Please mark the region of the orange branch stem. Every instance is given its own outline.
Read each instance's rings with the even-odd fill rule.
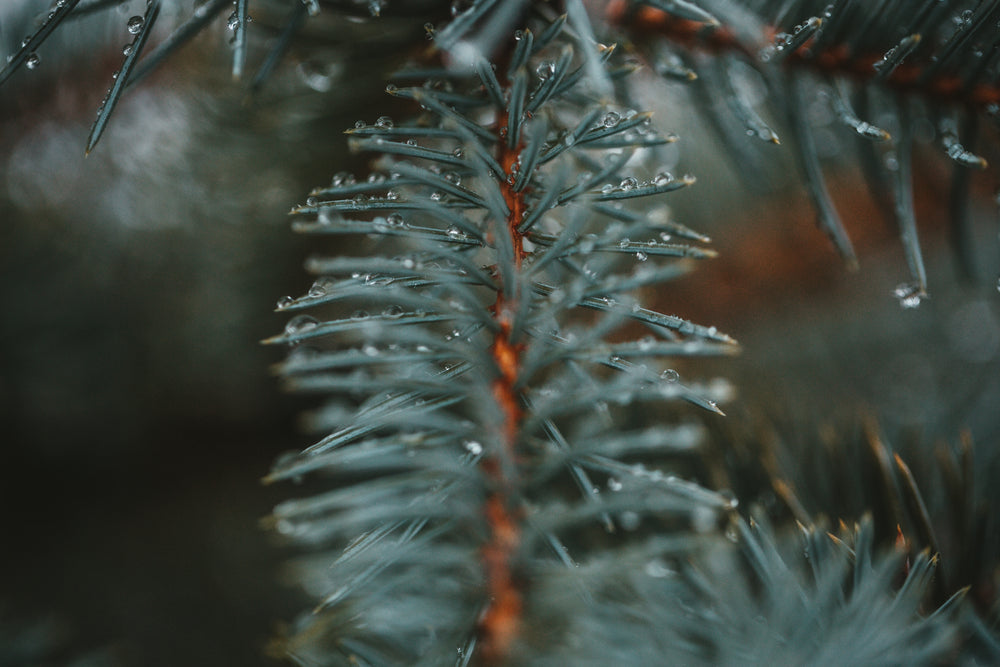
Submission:
[[[625,11],[625,3],[611,2],[606,15],[617,24],[627,20],[635,33],[659,34],[689,48],[710,51],[737,51],[756,61],[758,54],[750,52],[726,27],[707,30],[704,24],[673,17],[666,13],[649,7],[644,7],[630,16]],[[924,69],[920,64],[904,62],[885,79],[885,85],[906,92],[912,92],[949,101],[983,107],[989,104],[1000,103],[1000,87],[992,84],[968,85],[957,76],[943,74],[924,81]],[[808,49],[801,49],[790,55],[787,61],[828,74],[847,76],[863,80],[873,80],[875,76],[874,64],[882,59],[883,54],[851,54],[845,47],[835,47],[816,54],[808,54]],[[778,30],[770,29],[771,36],[777,34]]]
[[[479,662],[486,665],[500,664],[508,656],[521,628],[523,609],[523,593],[514,571],[513,562],[521,541],[520,524],[521,512],[509,496],[510,481],[498,455],[484,459],[482,466],[494,489],[485,502],[484,512],[490,531],[490,539],[482,549],[489,603],[478,621]],[[503,416],[503,456],[509,461],[516,461],[519,455],[516,450],[523,414],[516,385],[518,377],[522,346],[511,341],[511,323],[509,317],[509,304],[501,292],[492,309],[500,326],[490,350],[500,375],[493,382],[493,394]],[[505,180],[506,174],[513,174],[521,146],[512,149],[505,148],[501,151],[500,163],[506,173],[501,175],[501,186],[504,200],[509,211],[505,229],[496,229],[496,234],[507,233],[513,246],[515,265],[519,269],[525,256],[523,236],[517,229],[523,218],[525,205],[523,192],[516,192]],[[498,127],[506,126],[506,116],[498,121]]]

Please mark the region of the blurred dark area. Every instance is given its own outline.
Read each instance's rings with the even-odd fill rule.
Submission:
[[[294,420],[303,402],[283,394],[268,369],[284,352],[258,344],[285,324],[272,310],[280,295],[303,292],[311,281],[301,269],[308,250],[288,229],[287,210],[334,174],[361,161],[347,154],[342,132],[359,118],[385,114],[384,78],[397,64],[411,20],[368,25],[319,20],[254,96],[231,78],[225,16],[122,100],[96,150],[83,157],[91,121],[120,61],[126,18],[142,9],[135,1],[63,27],[40,50],[38,68],[19,71],[6,82],[0,96],[0,289],[0,413],[4,458],[0,482],[4,522],[0,566],[0,665],[277,665],[266,650],[282,624],[310,605],[293,583],[282,582],[282,565],[291,555],[261,523],[274,505],[296,491],[260,483],[277,455],[305,444]],[[258,2],[248,63],[260,65],[278,32],[282,14]],[[7,53],[31,27],[33,4],[0,9],[0,53]],[[166,3],[156,39],[162,39],[190,7]]]

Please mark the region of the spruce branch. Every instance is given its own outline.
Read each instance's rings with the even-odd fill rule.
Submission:
[[[59,0],[49,12],[42,24],[37,30],[22,41],[18,50],[9,56],[6,63],[0,73],[0,84],[6,81],[9,76],[23,65],[32,69],[37,66],[38,58],[36,51],[47,38],[75,8],[80,0]]]
[[[927,278],[912,203],[912,137],[919,118],[909,110],[918,100],[938,116],[948,118],[958,111],[972,117],[994,107],[1000,97],[1000,81],[995,24],[1000,12],[993,3],[940,2],[892,3],[873,12],[845,1],[831,4],[802,0],[788,4],[761,0],[744,3],[702,2],[697,7],[717,20],[712,26],[672,3],[629,2],[610,5],[608,18],[643,36],[638,46],[657,72],[674,79],[687,67],[677,64],[676,49],[685,50],[694,67],[679,80],[708,79],[715,91],[725,79],[724,63],[736,61],[758,70],[767,82],[769,107],[792,128],[796,157],[820,225],[851,268],[859,262],[845,226],[825,186],[821,162],[806,109],[818,89],[824,91],[834,114],[862,137],[890,143],[890,151],[872,159],[873,147],[863,147],[861,160],[877,200],[891,197],[890,215],[898,226],[911,278],[894,291],[902,307],[915,308],[927,295]],[[954,170],[950,214],[957,251],[967,275],[975,274],[968,246],[968,174],[963,170],[986,168],[986,160],[975,152],[975,126],[966,123],[960,138],[956,123],[949,122],[937,128],[945,155],[963,168]],[[727,107],[748,135],[775,141],[778,134],[764,123],[738,91],[731,90],[725,104],[711,104],[714,111]],[[871,123],[875,111],[868,102],[874,98],[884,99],[887,110],[900,124],[897,138]],[[761,161],[740,145],[739,133],[723,129],[723,140],[745,165]],[[864,106],[860,114],[852,109],[851,98],[859,98]],[[726,129],[729,119],[718,119],[714,125]]]
[[[316,345],[314,353],[297,351],[281,368],[293,387],[359,397],[357,409],[336,403],[314,414],[313,426],[333,430],[303,452],[280,461],[270,480],[335,469],[349,480],[345,488],[280,506],[274,516],[280,531],[312,542],[346,549],[330,574],[338,583],[325,596],[320,617],[306,620],[290,650],[310,654],[317,646],[305,637],[329,629],[339,657],[372,661],[436,661],[448,654],[485,664],[540,660],[535,634],[538,609],[552,603],[538,596],[537,578],[553,564],[600,557],[580,531],[634,531],[644,515],[673,526],[672,551],[691,551],[697,543],[678,516],[699,512],[704,531],[733,506],[731,499],[621,456],[631,448],[662,457],[684,448],[659,426],[635,433],[628,446],[616,434],[616,406],[682,399],[718,413],[714,400],[661,366],[668,357],[733,353],[736,341],[716,330],[640,307],[627,292],[677,274],[676,268],[650,269],[656,257],[711,257],[710,250],[658,238],[665,228],[629,211],[626,205],[691,185],[694,179],[663,174],[646,181],[622,172],[629,155],[658,138],[648,115],[612,110],[581,85],[587,61],[556,32],[523,30],[515,38],[506,70],[477,59],[468,70],[446,74],[447,87],[387,87],[388,94],[415,101],[424,110],[416,120],[398,123],[384,117],[349,131],[356,149],[380,153],[379,171],[365,181],[340,176],[292,211],[299,231],[370,236],[396,245],[405,254],[373,260],[317,258],[310,265],[322,274],[307,296],[282,299],[279,310],[320,309],[336,302],[380,303],[383,314],[355,313],[352,317],[295,315],[284,332],[266,342]],[[458,596],[427,590],[430,562],[464,559]],[[383,608],[385,595],[412,600],[426,617],[439,618],[430,637]],[[597,587],[581,611],[579,599],[564,599],[564,615],[589,614],[608,603]],[[650,334],[638,340],[603,341],[632,322],[648,327]],[[668,229],[699,242],[705,237],[675,224]],[[601,316],[587,331],[581,329],[587,309]],[[596,491],[599,479],[611,479],[612,495]],[[565,483],[577,488],[582,501],[566,495]],[[567,173],[590,167],[573,184]],[[362,533],[353,547],[347,540],[353,530]],[[360,349],[343,348],[350,339],[363,343]],[[373,613],[383,619],[376,639]],[[338,663],[331,653],[313,659]]]
[[[928,442],[899,433],[887,435],[886,429],[871,418],[815,433],[785,417],[773,417],[749,434],[731,430],[724,438],[737,454],[730,462],[734,465],[725,476],[743,501],[770,505],[768,515],[778,522],[778,517],[790,518],[809,532],[825,525],[840,526],[837,539],[850,544],[841,533],[860,522],[864,527],[866,550],[874,554],[895,552],[896,584],[914,571],[916,561],[926,555],[934,558],[934,575],[921,584],[920,609],[925,618],[940,622],[936,609],[949,609],[946,632],[952,634],[956,652],[975,660],[989,662],[997,659],[996,640],[982,630],[996,625],[998,605],[996,594],[998,552],[996,498],[988,483],[997,465],[992,447],[976,445],[967,431],[951,442]],[[721,425],[728,430],[738,427],[739,419]]]

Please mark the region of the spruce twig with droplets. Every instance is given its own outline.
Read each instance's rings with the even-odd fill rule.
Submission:
[[[678,272],[676,266],[655,267],[649,256],[708,257],[710,251],[658,238],[679,229],[648,222],[622,205],[692,184],[664,173],[644,181],[622,171],[637,146],[658,143],[648,115],[605,107],[586,90],[585,61],[560,36],[561,23],[549,31],[518,33],[504,73],[479,60],[466,73],[449,73],[449,89],[388,87],[390,94],[416,101],[426,112],[414,122],[397,125],[385,117],[349,131],[357,147],[395,157],[366,182],[340,177],[293,211],[298,229],[319,234],[370,234],[403,244],[395,257],[317,259],[312,266],[325,273],[306,297],[281,300],[279,310],[292,311],[347,300],[380,301],[385,312],[327,319],[298,314],[272,343],[320,344],[312,354],[297,348],[281,369],[294,387],[361,393],[358,412],[320,410],[315,425],[333,429],[315,445],[277,465],[272,480],[335,468],[342,475],[377,474],[315,498],[285,503],[275,511],[280,530],[344,551],[328,575],[335,584],[321,605],[322,613],[305,619],[289,647],[324,663],[359,659],[375,664],[422,661],[436,665],[459,649],[460,661],[537,663],[547,652],[538,645],[538,609],[553,604],[534,590],[537,577],[557,563],[589,562],[611,546],[594,550],[574,526],[636,527],[642,516],[669,523],[672,535],[620,542],[647,557],[691,551],[697,543],[681,516],[694,511],[713,516],[731,509],[730,499],[626,458],[631,451],[661,457],[675,447],[669,426],[651,425],[623,436],[612,405],[683,399],[719,413],[711,398],[682,383],[662,360],[678,355],[733,353],[735,341],[718,331],[640,307],[628,292]],[[587,617],[613,603],[596,585],[560,603],[564,619]],[[649,329],[649,336],[629,342],[604,340],[631,322]],[[329,632],[340,658],[314,653],[316,632]],[[611,496],[597,492],[594,479],[613,480]],[[364,369],[346,377],[328,372],[355,364]],[[418,628],[402,616],[417,609],[423,621]],[[566,495],[565,481],[578,488],[582,501]],[[364,341],[360,350],[342,347],[352,336]],[[580,308],[600,314],[585,327]],[[460,575],[433,574],[442,562]]]
[[[987,161],[975,152],[978,118],[984,110],[995,117],[1000,97],[1000,62],[997,58],[996,24],[1000,11],[995,3],[929,0],[921,3],[896,2],[869,13],[849,2],[755,0],[747,3],[725,3],[703,0],[701,13],[680,11],[673,3],[637,1],[612,5],[611,14],[644,37],[639,46],[656,70],[673,80],[718,79],[714,69],[730,70],[734,64],[758,70],[767,86],[767,106],[790,127],[799,170],[821,226],[851,268],[859,262],[846,226],[825,185],[820,156],[807,110],[818,94],[825,96],[833,116],[868,142],[860,146],[857,161],[863,165],[875,200],[891,199],[887,212],[898,228],[911,278],[894,290],[903,308],[916,308],[928,296],[928,283],[913,205],[913,135],[929,115],[944,153],[953,163],[949,216],[963,270],[968,276],[976,274],[974,253],[970,250],[969,171],[986,169]],[[716,107],[732,109],[734,118],[716,117],[716,126],[723,129],[723,140],[743,164],[760,164],[756,147],[741,145],[739,126],[748,135],[774,143],[778,135],[761,122],[745,92],[733,90],[727,104]],[[895,137],[868,121],[888,117],[900,126]],[[687,51],[690,62],[680,60],[677,49]],[[717,54],[709,59],[697,55],[706,52]],[[961,134],[955,116],[961,118]]]

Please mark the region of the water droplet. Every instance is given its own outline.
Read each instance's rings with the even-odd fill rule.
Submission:
[[[579,245],[579,248],[582,253],[589,253],[593,251],[597,240],[595,234],[586,234],[583,238]],[[584,267],[584,272],[587,273],[588,268],[592,273],[593,271],[586,264]]]
[[[653,184],[657,186],[661,186],[666,185],[670,183],[674,180],[672,175],[668,172],[664,171],[659,173],[655,176],[653,180]]]
[[[333,281],[330,279],[325,277],[321,277],[312,284],[308,292],[308,296],[314,298],[322,297],[327,295],[333,285]]]
[[[306,199],[306,205],[312,207],[316,206],[319,202],[319,201],[315,196],[311,196]]]
[[[646,563],[644,569],[645,575],[655,578],[664,578],[676,574],[661,558],[654,558]]]
[[[382,314],[386,317],[391,319],[395,319],[401,317],[404,311],[400,306],[396,305],[390,305],[384,309]]]
[[[623,483],[614,477],[610,477],[607,481],[607,485],[609,489],[614,492],[620,491],[623,487]]]
[[[122,54],[127,57],[128,56],[132,54],[133,50],[133,46],[131,44],[127,44],[122,47]]]
[[[554,73],[555,65],[551,61],[546,61],[539,64],[536,69],[536,74],[540,79],[545,80],[549,78]]]
[[[604,116],[602,122],[605,128],[610,128],[616,126],[621,120],[621,116],[618,112],[614,111],[608,111]]]
[[[648,260],[648,254],[640,251],[641,252],[637,252],[635,256],[637,261],[642,262],[644,262]]]
[[[628,248],[631,243],[630,239],[626,237],[620,240],[618,246],[623,249]]]
[[[668,383],[675,383],[679,381],[679,374],[676,370],[672,369],[666,369],[660,373],[660,379]]]
[[[465,441],[463,444],[464,448],[471,454],[474,456],[480,455],[483,451],[483,447],[480,442],[474,441]]]
[[[144,26],[144,21],[143,17],[136,15],[128,19],[127,24],[127,29],[129,33],[135,35],[141,32]],[[235,12],[232,16],[235,17]]]
[[[33,70],[39,66],[40,62],[40,57],[35,53],[31,53],[25,61],[25,65],[28,69]]]
[[[357,129],[362,129],[366,127],[366,124],[364,120],[363,120],[358,119],[353,126]]]
[[[389,94],[393,94],[397,92],[398,90],[397,86],[393,84],[389,83],[391,84],[387,84],[385,88],[385,92]]]
[[[405,226],[405,221],[402,215],[398,213],[393,213],[386,217],[386,221],[390,227],[397,228],[401,228]]]
[[[369,317],[369,313],[362,309],[360,309],[353,312],[351,316],[352,319],[365,319]]]
[[[725,501],[725,509],[734,510],[739,507],[739,502],[734,493],[730,490],[726,489],[721,489],[718,493]]]
[[[239,25],[239,19],[237,14],[234,10],[229,16],[227,20],[227,28],[231,31],[235,31]]]
[[[524,32],[521,30],[516,30],[513,35],[516,42],[517,41],[521,41],[524,37]]]
[[[922,300],[928,296],[919,285],[915,283],[905,283],[897,286],[894,291],[894,295],[899,301],[901,307],[905,309],[913,309],[917,308],[922,304]]]
[[[376,273],[366,273],[364,276],[365,287],[378,287],[382,285],[387,285],[392,283],[392,276],[386,276]]]
[[[384,129],[392,129],[394,126],[394,122],[391,117],[387,116],[380,116],[376,121],[375,126]]]
[[[285,309],[289,307],[295,303],[294,297],[286,295],[279,298],[276,305],[279,310]]]
[[[309,315],[299,315],[289,320],[285,327],[285,335],[292,336],[303,333],[316,328],[320,324],[317,319]]]
[[[406,140],[406,145],[413,147],[417,147],[417,143],[416,140],[411,138]]]
[[[636,178],[630,176],[622,180],[619,185],[619,189],[626,191],[636,188],[638,186],[638,182]]]
[[[303,4],[306,5],[306,8],[310,16],[316,16],[320,13],[320,8],[318,0],[302,0]]]

